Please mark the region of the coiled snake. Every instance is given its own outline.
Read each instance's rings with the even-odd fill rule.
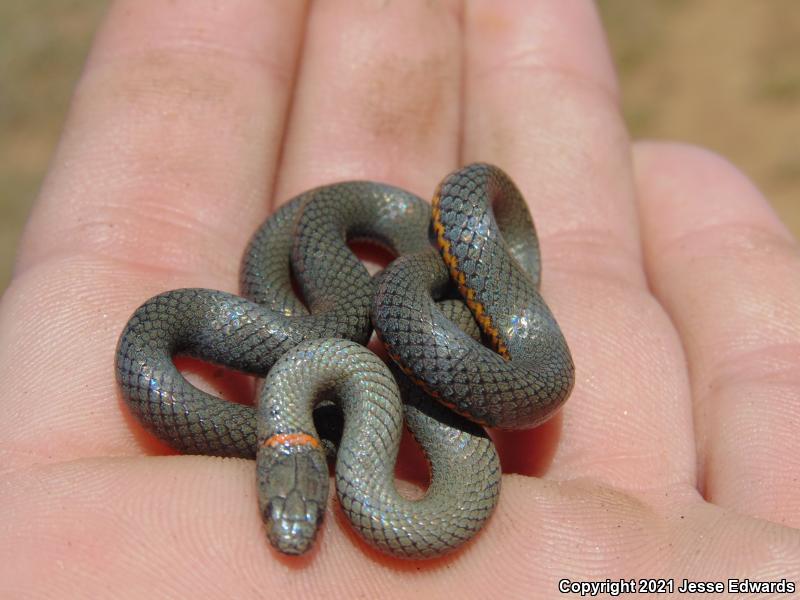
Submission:
[[[373,182],[346,182],[320,187],[300,195],[278,210],[254,235],[244,258],[241,279],[242,297],[208,289],[182,289],[163,293],[145,302],[131,317],[120,338],[116,358],[117,379],[129,407],[148,430],[184,453],[257,458],[259,504],[271,543],[282,552],[299,555],[311,546],[325,510],[329,481],[324,446],[313,421],[314,406],[339,404],[345,421],[336,459],[335,478],[340,505],[365,541],[392,555],[410,558],[437,556],[458,547],[477,533],[496,505],[500,481],[499,460],[490,439],[478,424],[512,428],[531,427],[549,418],[570,394],[575,373],[564,337],[538,292],[540,269],[538,241],[524,200],[511,180],[498,167],[475,163],[450,175],[440,184],[431,209],[419,198],[398,188]],[[185,354],[265,378],[256,408],[223,401],[188,384],[171,360]],[[431,483],[423,499],[409,500],[396,491],[393,472],[404,418],[431,463]],[[399,257],[373,279],[346,244],[357,237],[383,246]],[[398,366],[394,375],[366,346],[373,325]],[[452,293],[452,280],[471,311],[458,300],[437,301]],[[304,304],[293,293],[292,273],[300,287]],[[493,350],[476,341],[481,335]]]

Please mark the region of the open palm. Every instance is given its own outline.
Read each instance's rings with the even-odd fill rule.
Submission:
[[[800,256],[797,245],[749,182],[726,162],[702,150],[670,144],[629,142],[620,114],[616,82],[597,15],[589,2],[328,1],[306,6],[302,1],[119,0],[111,8],[78,88],[66,130],[20,249],[16,275],[0,307],[0,446],[3,484],[0,488],[0,595],[48,597],[315,597],[494,596],[559,597],[558,581],[658,577],[717,581],[735,577],[764,581],[800,578],[800,378]],[[146,298],[170,288],[199,286],[236,292],[239,259],[249,236],[274,205],[307,188],[341,179],[371,179],[396,184],[429,198],[442,175],[471,160],[492,162],[507,170],[527,197],[543,244],[543,292],[573,351],[577,375],[574,393],[559,416],[535,431],[496,434],[506,473],[498,509],[479,538],[449,558],[406,563],[378,555],[358,541],[332,508],[315,552],[293,561],[276,555],[265,540],[256,501],[252,461],[170,455],[132,420],[119,397],[113,369],[116,340],[130,313]]]

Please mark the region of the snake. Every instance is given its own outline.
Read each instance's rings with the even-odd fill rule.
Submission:
[[[575,369],[564,336],[538,292],[541,268],[538,241],[524,198],[500,168],[479,162],[456,171],[442,181],[431,206],[419,197],[397,187],[370,181],[351,181],[325,185],[300,194],[278,209],[252,236],[240,268],[240,294],[201,288],[174,289],[154,296],[136,309],[121,333],[115,357],[117,381],[127,406],[147,430],[182,453],[255,458],[259,508],[271,544],[283,554],[300,555],[312,548],[325,513],[330,484],[328,461],[335,449],[334,479],[340,507],[363,541],[389,555],[410,559],[437,557],[457,549],[479,532],[497,505],[501,476],[499,456],[483,426],[532,427],[553,415],[570,394]],[[172,362],[178,355],[193,357],[263,378],[256,407],[225,401],[190,384]],[[423,451],[430,465],[430,483],[423,497],[412,499],[397,491],[393,475],[404,421]],[[347,244],[359,239],[384,247],[397,258],[373,278]],[[374,329],[396,364],[388,366],[365,346]],[[321,414],[329,407],[341,413],[342,431],[329,434]]]
[[[514,429],[534,427],[550,417],[570,394],[574,380],[574,364],[561,329],[539,293],[541,270],[538,238],[523,196],[508,175],[495,166],[472,164],[443,179],[432,201],[432,228],[439,252],[430,250],[399,257],[383,271],[374,302],[373,322],[390,355],[412,379],[440,401],[473,420],[489,426]],[[433,300],[442,295],[452,279],[481,327],[489,347],[474,342],[464,331],[454,326]]]

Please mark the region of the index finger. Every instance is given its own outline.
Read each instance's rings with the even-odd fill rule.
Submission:
[[[23,240],[16,276],[5,296],[0,315],[0,383],[6,393],[0,407],[0,437],[20,461],[66,460],[80,456],[141,452],[119,403],[113,368],[114,346],[126,320],[144,299],[164,289],[193,286],[235,289],[240,255],[255,222],[264,216],[279,151],[304,22],[304,4],[295,1],[265,3],[253,0],[220,3],[192,0],[172,2],[121,0],[114,3],[99,33],[73,102],[66,130]]]

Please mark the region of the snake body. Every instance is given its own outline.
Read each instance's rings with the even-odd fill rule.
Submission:
[[[432,227],[443,261],[431,250],[398,258],[383,272],[374,303],[373,321],[390,354],[415,381],[448,406],[480,423],[501,428],[530,428],[549,418],[570,394],[574,379],[574,367],[569,350],[558,325],[538,292],[540,265],[537,237],[523,198],[506,174],[491,165],[473,164],[445,178],[434,197]],[[443,315],[433,300],[443,292],[452,278],[495,351],[475,342]]]
[[[431,464],[431,484],[423,499],[409,500],[395,490],[394,471],[402,430],[404,410],[397,384],[385,364],[366,348],[348,340],[326,339],[302,343],[279,360],[266,379],[259,404],[259,445],[257,465],[260,505],[271,543],[286,554],[303,554],[312,543],[325,506],[329,479],[325,456],[316,436],[311,412],[315,402],[325,392],[332,392],[344,412],[344,429],[336,460],[335,479],[339,502],[345,514],[361,536],[382,551],[409,559],[438,556],[461,545],[476,534],[494,507],[499,490],[500,464],[492,443],[480,427],[465,420],[435,403],[428,403],[417,389],[407,389],[405,419]]]
[[[131,410],[147,428],[181,452],[253,458],[256,452],[255,414],[253,408],[226,402],[189,384],[173,365],[172,356],[187,355],[263,377],[280,357],[304,340],[338,337],[366,344],[370,335],[369,309],[375,286],[365,267],[347,247],[347,237],[368,237],[398,253],[425,247],[430,208],[421,199],[397,188],[373,183],[347,182],[309,191],[286,204],[256,233],[247,251],[242,270],[241,287],[250,299],[215,290],[187,289],[169,291],[146,301],[132,316],[120,337],[117,354],[117,378]],[[310,308],[310,313],[292,292],[290,257]],[[299,227],[305,231],[302,241],[295,233]],[[309,203],[313,209],[301,210]]]
[[[538,294],[539,256],[533,226],[520,195],[500,169],[486,165],[473,165],[450,176],[441,186],[434,204],[433,232],[445,262],[432,250],[427,237],[431,211],[424,201],[400,189],[372,182],[348,182],[321,187],[298,196],[276,212],[252,238],[243,262],[241,286],[244,297],[207,289],[178,289],[149,299],[132,315],[120,338],[116,360],[117,379],[128,405],[146,428],[182,452],[257,458],[259,503],[271,543],[282,552],[296,555],[310,548],[323,515],[328,491],[328,474],[324,451],[311,414],[316,405],[338,403],[345,419],[335,470],[340,505],[364,540],[389,554],[410,558],[436,556],[454,549],[473,536],[491,514],[499,494],[500,468],[496,451],[481,427],[431,401],[423,389],[470,418],[486,424],[523,427],[543,421],[564,401],[572,384],[572,360],[555,322]],[[188,384],[171,361],[179,353],[265,377],[257,409],[223,401]],[[392,476],[404,417],[431,464],[431,483],[423,499],[409,500],[397,492]],[[374,281],[346,244],[351,239],[367,239],[400,256]],[[396,369],[396,379],[379,359],[364,347],[371,333],[370,319],[408,379]],[[475,318],[460,301],[432,302],[447,286],[449,267]],[[496,353],[477,343],[476,320]],[[292,273],[300,286],[305,304],[293,294]],[[395,378],[404,392],[404,405]],[[509,239],[504,243],[498,225]]]

